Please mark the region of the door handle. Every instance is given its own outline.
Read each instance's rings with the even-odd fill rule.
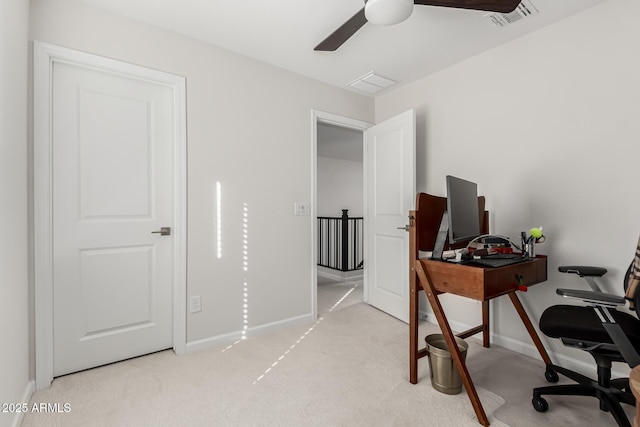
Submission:
[[[162,236],[166,236],[171,235],[171,227],[161,227],[160,231],[154,231],[150,233],[155,234],[159,234]]]
[[[409,215],[409,224],[405,225],[402,227],[397,227],[397,229],[404,230],[407,232],[409,232],[411,227],[413,227],[415,217],[411,215]]]

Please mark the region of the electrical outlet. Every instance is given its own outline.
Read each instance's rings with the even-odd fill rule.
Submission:
[[[201,298],[198,294],[198,296],[192,296],[190,299],[190,313],[196,313],[201,312],[202,309],[201,304]]]

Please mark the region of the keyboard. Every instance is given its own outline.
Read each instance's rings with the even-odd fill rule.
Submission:
[[[522,254],[510,253],[495,253],[491,254],[482,256],[482,259],[518,259],[522,258]]]
[[[496,254],[487,255],[479,259],[475,259],[469,260],[470,263],[483,266],[488,267],[496,268],[519,263],[531,260],[532,258],[528,257],[524,257],[519,254],[496,253]]]

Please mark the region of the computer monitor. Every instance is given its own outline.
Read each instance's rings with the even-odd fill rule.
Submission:
[[[447,194],[447,204],[449,235],[449,243],[458,243],[464,241],[469,241],[479,236],[480,232],[478,202],[477,184],[463,179],[451,176],[446,176]]]
[[[478,203],[477,184],[460,178],[450,176],[446,176],[447,198],[447,211],[444,212],[436,239],[432,256],[435,259],[442,259],[443,254],[447,239],[452,244],[472,240],[480,235],[480,229]]]

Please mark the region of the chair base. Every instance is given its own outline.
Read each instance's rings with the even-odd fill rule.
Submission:
[[[545,412],[548,408],[547,401],[540,396],[545,395],[560,395],[591,396],[599,399],[601,411],[610,412],[620,427],[632,427],[620,403],[636,406],[636,401],[630,390],[628,378],[610,379],[611,371],[611,366],[602,366],[598,366],[598,382],[578,373],[556,365],[547,365],[546,375],[547,379],[554,376],[547,373],[556,372],[576,382],[578,384],[556,385],[534,388],[532,403],[535,409],[540,412]]]

